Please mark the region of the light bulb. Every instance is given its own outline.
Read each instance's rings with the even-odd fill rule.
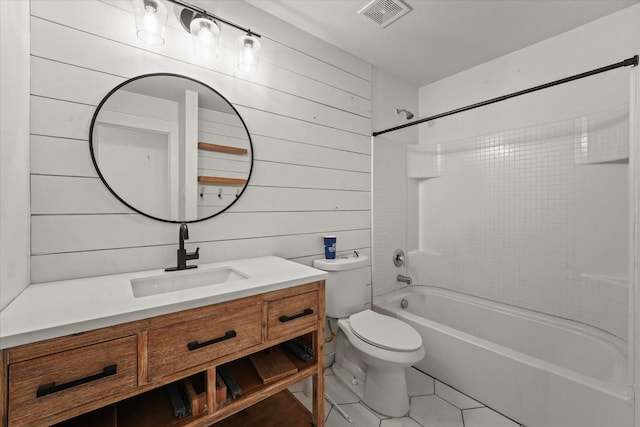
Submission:
[[[257,71],[261,50],[261,45],[258,39],[250,34],[242,35],[238,40],[238,68],[245,71]]]
[[[164,4],[158,0],[133,0],[134,11],[137,33],[138,38],[150,44],[157,45],[163,45],[165,40],[163,36],[164,30],[167,20],[167,10]]]
[[[146,5],[145,8],[143,22],[144,20],[144,29],[149,33],[156,34],[160,25],[157,18],[157,8],[152,5]]]
[[[217,54],[220,31],[220,28],[216,22],[207,18],[196,18],[191,21],[190,26],[190,31],[192,35],[192,39],[194,44],[194,50],[196,54],[206,56],[211,55],[216,56]]]

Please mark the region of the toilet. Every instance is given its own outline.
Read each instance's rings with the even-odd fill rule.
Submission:
[[[378,413],[392,417],[402,417],[409,412],[409,400],[405,370],[423,358],[425,354],[421,336],[414,328],[398,319],[363,308],[368,300],[366,285],[369,281],[368,257],[361,255],[347,258],[319,259],[313,262],[314,267],[328,272],[325,289],[326,299],[326,317],[338,319],[338,331],[336,335],[336,357],[332,369],[335,375],[367,405]]]

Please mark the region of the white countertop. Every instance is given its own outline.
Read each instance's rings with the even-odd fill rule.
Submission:
[[[212,285],[142,297],[134,297],[130,280],[150,276],[175,274],[161,269],[36,284],[30,285],[0,313],[0,349],[67,335],[217,303],[325,279],[327,273],[301,264],[273,256],[267,256],[199,265],[197,269],[182,271],[176,274],[185,274],[223,267],[232,267],[247,274],[250,278],[235,282]]]

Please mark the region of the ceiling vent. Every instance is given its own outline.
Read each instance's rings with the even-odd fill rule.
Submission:
[[[373,0],[359,11],[358,14],[365,16],[384,28],[404,15],[408,13],[411,9],[400,0]]]

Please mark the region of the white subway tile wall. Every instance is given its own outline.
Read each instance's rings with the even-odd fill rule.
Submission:
[[[406,249],[406,206],[407,202],[406,179],[406,157],[404,144],[396,140],[382,137],[376,137],[374,147],[374,160],[377,166],[374,166],[373,185],[374,214],[373,219],[373,236],[374,258],[372,263],[373,281],[373,295],[377,296],[401,287],[402,283],[395,281],[397,274],[406,274],[405,266],[397,267],[393,264],[393,254],[396,249]]]
[[[419,185],[420,249],[409,254],[411,266],[417,271],[419,284],[441,287],[589,324],[626,339],[627,295],[627,219],[628,187],[626,174],[628,159],[628,110],[623,105],[587,116],[547,123],[454,141],[440,142],[429,152],[437,158],[439,177],[421,180]],[[428,159],[424,166],[432,169],[433,159]]]

